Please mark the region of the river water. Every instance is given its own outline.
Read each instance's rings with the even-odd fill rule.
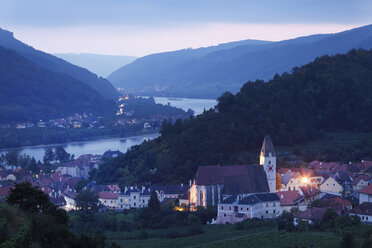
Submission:
[[[116,138],[99,140],[79,142],[74,142],[63,144],[64,149],[69,153],[73,154],[77,157],[83,154],[102,154],[108,150],[118,150],[122,152],[125,152],[132,146],[141,144],[144,140],[150,140],[154,139],[160,135],[157,132],[152,134],[147,134],[135,136],[124,138]],[[177,98],[173,98],[155,97],[156,103],[167,104],[169,103],[172,106],[184,109],[185,110],[191,109],[195,111],[195,115],[201,114],[205,108],[207,110],[213,107],[217,104],[217,100],[205,99],[197,99]],[[42,161],[45,149],[45,148],[49,147],[53,148],[57,145],[40,145],[38,146],[34,146],[19,148],[21,154],[25,154],[36,158],[34,159]],[[5,153],[10,150],[4,149],[5,150],[0,150],[0,154]]]

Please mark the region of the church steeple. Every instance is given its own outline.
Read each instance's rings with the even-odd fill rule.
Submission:
[[[263,144],[261,150],[260,156],[265,157],[269,157],[270,155],[274,157],[276,156],[273,144],[270,136],[268,135],[267,134],[264,138]]]
[[[270,136],[265,136],[260,154],[260,165],[262,165],[266,174],[267,179],[270,192],[275,192],[276,190],[276,156],[273,144],[271,139]]]

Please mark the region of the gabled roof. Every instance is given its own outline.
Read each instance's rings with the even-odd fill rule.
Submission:
[[[298,191],[280,191],[276,192],[277,196],[280,198],[280,205],[283,206],[292,206],[296,204],[296,203],[302,199],[303,199],[303,196],[300,195]]]
[[[368,195],[372,195],[372,184],[371,184],[366,187],[360,190],[359,193],[368,194]]]
[[[365,175],[360,175],[356,177],[355,177],[352,182],[351,184],[355,186],[362,180],[367,181],[367,183],[370,178],[369,176]]]
[[[263,145],[262,146],[260,156],[267,157],[272,156],[276,156],[273,144],[270,135],[269,137],[268,135],[264,137]]]
[[[309,186],[301,186],[299,187],[301,191],[302,191],[306,198],[307,197],[315,196],[321,193],[321,191],[315,187]]]
[[[372,216],[372,203],[368,202],[365,202],[360,205],[354,208],[350,211],[350,213],[366,215]]]
[[[108,187],[110,191],[121,191],[120,187],[116,184],[114,185],[107,185],[107,187]]]

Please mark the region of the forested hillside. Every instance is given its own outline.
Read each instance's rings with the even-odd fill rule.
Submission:
[[[75,78],[76,79],[83,82],[103,96],[104,98],[117,101],[119,94],[110,82],[104,78],[100,78],[86,69],[73,65],[65,61],[50,54],[37,50],[30,46],[14,38],[13,33],[7,31],[0,28],[0,46],[14,50],[21,55],[36,64],[51,71],[59,73],[63,73]]]
[[[14,51],[6,49],[0,46],[0,123],[23,122],[27,121],[36,122],[40,120],[47,120],[51,118],[61,118],[76,113],[91,113],[103,115],[115,113],[115,102],[104,99],[99,93],[80,81],[65,74],[56,73],[37,65],[21,56]]]
[[[109,80],[117,87],[121,87],[131,92],[136,92],[149,95],[161,95],[181,97],[202,98],[216,98],[227,90],[233,93],[238,92],[242,84],[250,80],[262,79],[269,80],[277,73],[289,72],[291,68],[309,63],[317,57],[325,55],[334,55],[340,53],[346,53],[352,49],[372,49],[372,25],[366,26],[334,34],[314,35],[276,42],[252,43],[237,43],[233,46],[222,46],[218,49],[213,50],[206,48],[204,50],[192,49],[156,54],[145,56],[121,68],[109,76]]]
[[[181,181],[186,182],[193,177],[198,166],[212,164],[229,164],[258,162],[258,151],[262,142],[264,135],[271,134],[275,145],[293,145],[316,139],[325,132],[336,131],[342,132],[347,131],[372,132],[372,51],[358,50],[353,50],[345,55],[324,56],[305,66],[293,68],[292,73],[285,73],[281,76],[277,75],[271,80],[266,82],[260,80],[246,83],[236,95],[227,92],[220,97],[216,109],[209,110],[195,118],[183,121],[179,120],[174,124],[164,123],[162,129],[160,138],[134,147],[125,155],[111,161],[101,167],[96,176],[97,181],[119,181],[123,183],[144,182],[172,182]]]

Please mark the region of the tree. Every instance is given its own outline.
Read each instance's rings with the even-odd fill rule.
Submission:
[[[160,209],[160,201],[159,201],[157,193],[153,190],[151,194],[150,199],[148,205],[148,206],[152,211],[153,212],[158,212]]]
[[[48,209],[51,205],[48,195],[45,194],[35,186],[32,186],[30,182],[24,182],[15,184],[13,189],[10,189],[9,195],[6,200],[9,204],[18,206],[22,209],[29,212],[42,212]]]
[[[88,177],[90,181],[94,181],[93,180],[96,174],[97,170],[96,168],[92,168],[88,173]]]
[[[69,153],[67,153],[63,147],[64,146],[57,146],[55,149],[55,159],[59,161],[61,163],[65,162],[71,159],[69,158],[71,157]]]
[[[333,209],[329,208],[324,214],[322,220],[323,223],[330,223],[334,221],[337,217],[338,215]]]
[[[98,197],[96,193],[88,189],[84,190],[81,190],[78,194],[75,199],[76,207],[84,212],[89,212],[87,211],[93,212],[97,211],[99,207],[99,202]]]
[[[11,151],[6,153],[5,155],[5,159],[8,165],[12,165],[17,166],[19,165],[19,157],[20,151],[18,150],[13,150]]]
[[[281,181],[281,177],[279,173],[276,173],[276,190],[280,191],[279,190],[281,189],[282,185]]]
[[[43,159],[44,164],[51,164],[49,163],[55,160],[55,155],[52,149],[52,148],[49,147],[45,149],[45,151]]]

